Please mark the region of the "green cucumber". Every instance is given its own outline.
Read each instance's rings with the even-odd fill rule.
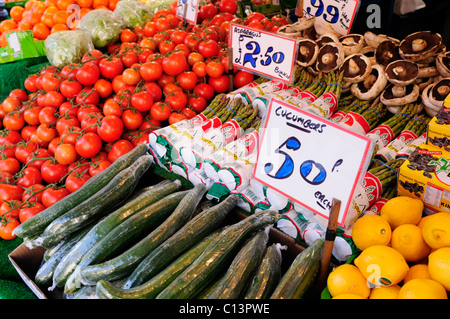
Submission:
[[[314,241],[313,243],[300,253],[298,254],[281,279],[270,298],[271,299],[301,299],[310,286],[314,281],[319,270],[323,246],[324,246],[324,239],[320,238]]]
[[[243,297],[245,299],[267,299],[271,295],[281,279],[281,266],[282,258],[281,249],[284,247],[278,243],[274,243],[267,248],[263,258],[246,291]]]
[[[43,256],[43,260],[46,261],[64,244],[65,240],[61,240],[58,244],[48,249],[46,249]],[[29,246],[30,245],[26,246],[29,247]]]
[[[199,184],[192,188],[188,193],[180,202],[171,215],[160,225],[148,235],[124,252],[114,258],[99,264],[94,264],[82,269],[81,274],[82,282],[94,284],[100,279],[109,280],[109,281],[122,278],[130,274],[136,267],[140,261],[154,249],[162,243],[177,231],[192,218],[194,212],[198,204],[201,200],[206,192],[207,188],[204,184]]]
[[[50,284],[53,276],[54,271],[59,263],[62,259],[72,248],[85,234],[90,228],[85,228],[73,234],[63,241],[63,244],[52,254],[50,258],[43,263],[38,270],[35,276],[35,282],[39,285],[45,285]],[[51,287],[50,290],[54,290]]]
[[[208,299],[235,299],[239,298],[254,272],[258,266],[265,251],[269,236],[268,235],[269,227],[265,230],[260,230],[255,232],[249,240],[239,251],[234,258],[231,264],[226,271],[224,276],[213,291],[208,295]]]
[[[180,191],[167,196],[155,203],[141,210],[121,223],[99,241],[86,253],[78,264],[74,271],[69,277],[64,287],[65,293],[72,293],[77,289],[81,287],[82,283],[80,274],[82,269],[92,264],[102,262],[114,254],[119,252],[127,246],[135,242],[145,234],[156,227],[172,213],[182,199],[186,196],[189,191]]]
[[[156,297],[158,293],[166,287],[197,258],[202,254],[204,250],[217,236],[219,232],[216,232],[206,237],[189,250],[179,257],[161,272],[142,285],[128,289],[124,289],[104,280],[97,281],[96,292],[100,299],[152,299]]]
[[[35,236],[43,232],[46,227],[55,219],[81,203],[105,186],[120,172],[134,162],[141,156],[148,153],[148,146],[142,143],[129,152],[123,155],[113,162],[108,168],[89,179],[81,188],[65,197],[56,203],[42,211],[38,214],[17,226],[14,231],[16,235],[22,238]]]
[[[57,244],[63,238],[69,234],[83,227],[108,213],[113,207],[128,197],[134,190],[140,179],[152,163],[152,157],[149,155],[143,155],[128,167],[115,176],[108,184],[90,197],[57,218],[47,226],[41,236],[43,247],[51,247]]]
[[[220,227],[231,210],[236,206],[237,200],[237,196],[230,196],[220,203],[198,214],[174,234],[146,256],[139,264],[124,283],[123,288],[128,289],[139,285],[147,281],[161,271],[173,261],[205,237]]]
[[[147,187],[139,191],[139,195],[135,195],[126,203],[98,222],[93,227],[74,247],[61,261],[55,270],[53,281],[57,287],[63,287],[67,280],[83,257],[93,246],[122,222],[146,207],[157,202],[166,196],[180,189],[181,183],[177,180],[173,182],[165,180],[155,185]]]
[[[282,217],[276,212],[268,210],[264,210],[249,216],[235,224],[232,225],[219,234],[218,239],[207,247],[202,255],[157,296],[156,299],[188,299],[192,298],[212,281],[218,273],[222,272],[239,247],[248,236],[260,228],[272,225]]]

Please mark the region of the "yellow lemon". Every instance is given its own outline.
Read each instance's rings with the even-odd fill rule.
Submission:
[[[405,283],[412,279],[419,278],[432,279],[429,273],[428,266],[427,264],[418,264],[411,266],[402,282]]]
[[[404,257],[407,262],[417,262],[428,256],[431,250],[425,241],[422,235],[422,231],[420,227],[412,224],[403,224],[394,229],[392,233],[391,243],[391,247],[395,249],[401,253]]]
[[[430,254],[428,258],[429,260],[428,267],[430,275],[433,280],[437,281],[444,286],[447,291],[450,291],[450,247],[444,247],[438,249]]]
[[[329,275],[327,279],[327,286],[331,296],[335,297],[342,294],[346,294],[350,293],[359,295],[362,297],[367,298],[370,293],[370,289],[368,284],[366,280],[361,273],[359,269],[355,266],[351,264],[342,264],[334,269]]]
[[[400,299],[448,299],[447,293],[444,287],[438,282],[434,280],[430,279],[421,278],[417,278],[409,281],[401,287],[398,297]]]
[[[366,215],[356,220],[353,226],[352,231],[352,239],[355,245],[361,250],[363,250],[370,246],[378,244],[383,245],[388,245],[390,241],[391,237],[391,228],[387,220],[382,217],[378,215]]]
[[[422,230],[424,239],[431,248],[436,249],[443,247],[450,246],[450,213],[443,212],[439,212],[428,216],[423,224]]]
[[[354,263],[358,268],[366,279],[372,284],[376,286],[388,286],[398,284],[405,277],[409,267],[405,259],[401,253],[391,247],[383,245],[374,245],[363,250],[359,256],[355,258]]]
[[[417,225],[418,226],[422,229],[423,229],[423,226],[425,222],[429,216],[428,214],[427,216],[423,216]]]
[[[348,293],[346,294],[341,294],[337,296],[332,298],[333,299],[368,299],[366,298],[365,298],[359,295],[355,294]]]
[[[400,225],[405,224],[412,224],[417,225],[422,217],[423,207],[423,203],[421,200],[412,198],[407,196],[399,196],[391,199],[384,204],[380,212],[380,216],[384,218],[388,221],[390,225],[392,230],[393,230]]]
[[[383,287],[376,287],[372,289],[370,295],[369,294],[369,299],[398,299],[398,295],[401,287],[398,285],[391,285],[393,286]]]

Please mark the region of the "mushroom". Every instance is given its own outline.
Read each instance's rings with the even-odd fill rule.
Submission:
[[[380,101],[387,106],[401,106],[406,104],[415,102],[420,94],[419,90],[419,86],[413,83],[406,86],[398,86],[393,84],[387,87],[382,93],[380,97]]]
[[[414,83],[418,85],[419,87],[419,91],[422,92],[428,85],[433,83],[433,77],[426,78],[422,78],[418,77],[415,81]],[[419,73],[420,75],[420,71],[419,69]]]
[[[417,78],[431,78],[436,76],[439,75],[439,72],[436,65],[431,64],[425,65],[419,65],[418,63],[419,69]]]
[[[312,28],[314,25],[315,17],[309,18],[305,17],[301,17],[298,21],[294,23],[281,26],[278,30],[277,33],[289,37],[294,38],[298,38],[302,37],[302,31]]]
[[[430,103],[437,107],[442,107],[443,104],[445,99],[450,93],[450,78],[444,78],[438,82],[434,84],[434,85],[430,90],[428,96]]]
[[[424,105],[425,111],[430,117],[434,117],[439,110],[441,108],[436,106],[430,101],[429,95],[431,91],[435,84],[436,83],[431,83],[433,84],[428,85],[422,92],[421,96],[423,105]]]
[[[347,57],[344,61],[340,69],[343,70],[343,81],[351,83],[356,83],[364,80],[370,75],[371,71],[371,64],[369,59],[364,54],[357,53]]]
[[[350,35],[343,36],[339,38],[339,40],[343,47],[344,53],[347,57],[353,54],[359,53],[364,46],[365,45],[364,38],[362,35],[358,34],[348,34]]]
[[[376,98],[385,88],[387,84],[387,78],[385,74],[384,69],[381,65],[377,64],[372,66],[370,73],[365,80],[358,83],[352,84],[351,89],[351,93],[357,98],[363,100],[371,100]]]
[[[372,65],[378,64],[377,63],[375,57],[375,48],[368,46],[364,46],[359,53],[363,54],[367,57],[368,57],[371,64]]]
[[[336,43],[331,42],[325,44],[320,48],[316,63],[316,67],[319,72],[327,73],[333,71],[337,69],[342,65],[344,58],[344,54],[342,48]]]
[[[381,42],[378,46],[375,51],[375,59],[377,63],[386,66],[390,63],[392,62],[400,59],[399,49],[397,44],[394,42],[390,40],[386,40]]]
[[[319,46],[315,41],[308,39],[303,39],[299,41],[299,47],[297,57],[297,64],[303,67],[307,67],[315,63],[317,59],[319,52]]]
[[[436,58],[436,67],[439,73],[444,77],[450,77],[450,50],[449,52],[438,54],[438,56]]]
[[[317,34],[321,35],[328,34],[332,34],[338,37],[341,35],[336,31],[333,28],[329,23],[327,23],[320,19],[315,19],[314,23],[314,27],[317,33]]]
[[[329,43],[335,43],[342,47],[341,43],[340,43],[339,39],[336,35],[332,34],[326,34],[319,36],[319,37],[316,41],[316,42],[319,46],[319,48],[323,46],[324,44]]]
[[[402,58],[411,61],[415,62],[424,60],[430,57],[435,55],[441,48],[442,43],[442,39],[441,35],[437,33],[433,33],[429,31],[421,31],[410,34],[406,37],[401,42],[399,46],[399,53]]]
[[[404,87],[414,82],[418,76],[419,70],[418,66],[414,63],[406,60],[398,60],[394,61],[387,65],[385,70],[388,80],[392,83],[397,87]],[[398,90],[394,87],[394,91]]]
[[[379,35],[372,33],[374,32],[366,31],[364,35],[364,39],[368,46],[372,47],[376,49],[381,43],[387,40],[389,40],[399,45],[400,41],[394,38],[386,36],[388,35],[379,34]]]

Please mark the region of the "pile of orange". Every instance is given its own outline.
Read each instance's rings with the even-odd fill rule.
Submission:
[[[329,274],[327,285],[332,298],[343,299],[448,299],[450,288],[450,212],[439,212],[431,215],[423,216],[423,201],[405,196],[399,196],[388,201],[382,208],[379,215],[365,215],[356,220],[352,228],[352,240],[362,252],[354,259],[353,264],[339,265]]]
[[[35,40],[44,40],[52,33],[63,30],[75,30],[80,19],[87,13],[92,10],[101,8],[105,9],[114,10],[119,0],[47,0],[43,1],[37,0],[30,0],[25,3],[24,7],[20,6],[11,7],[10,14],[11,19],[0,22],[0,47],[6,46],[6,41],[5,35],[9,32],[20,30],[32,30]]]

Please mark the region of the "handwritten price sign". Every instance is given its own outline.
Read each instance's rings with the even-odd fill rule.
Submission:
[[[199,0],[178,0],[177,5],[176,15],[178,18],[183,19],[191,24],[196,24],[199,7]]]
[[[255,29],[246,26],[231,24],[230,33],[230,46],[233,51],[233,66],[271,78],[280,80],[291,83],[293,80],[297,48],[297,41],[293,39],[281,36],[276,34]]]
[[[341,208],[338,220],[338,225],[344,225],[346,215],[356,188],[360,183],[370,163],[370,155],[373,149],[373,144],[369,138],[341,127],[331,122],[276,99],[271,99],[264,127],[253,177],[261,183],[287,197],[319,215],[328,218],[333,198],[341,200]]]
[[[299,0],[296,11],[297,16],[311,17],[315,16],[317,19],[321,19],[326,23],[330,24],[333,28],[336,31],[342,35],[347,35],[350,31],[360,5],[360,0]]]

